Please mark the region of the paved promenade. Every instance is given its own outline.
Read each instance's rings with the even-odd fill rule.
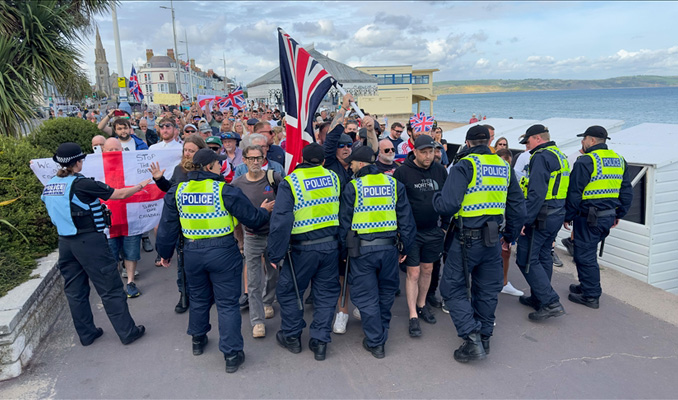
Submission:
[[[592,310],[566,300],[568,285],[574,282],[574,268],[569,257],[559,252],[566,265],[554,274],[554,285],[568,314],[542,323],[531,323],[526,316],[531,310],[519,304],[517,298],[501,294],[490,356],[484,361],[463,365],[453,361],[452,353],[460,344],[449,316],[436,309],[437,325],[422,324],[423,336],[414,340],[407,335],[407,314],[404,294],[396,299],[385,359],[377,360],[361,348],[363,336],[359,321],[351,317],[346,335],[333,335],[326,361],[316,362],[308,348],[307,329],[302,337],[304,350],[296,356],[278,346],[274,338],[280,322],[278,315],[266,321],[267,338],[253,340],[247,312],[243,313],[246,362],[236,374],[225,374],[223,355],[218,351],[216,309],[212,311],[212,328],[205,354],[198,357],[192,356],[190,338],[185,334],[188,314],[178,315],[172,310],[178,299],[174,268],[168,270],[152,266],[153,254],[144,253],[137,283],[144,295],[128,301],[136,322],[146,326],[147,334],[129,347],[120,343],[105,315],[98,297],[94,296],[95,321],[106,333],[87,349],[77,342],[68,310],[64,312],[45,343],[38,351],[30,368],[20,378],[0,384],[0,398],[363,398],[678,398],[678,296],[664,292],[608,269],[603,269],[603,294],[600,310]],[[526,289],[526,282],[513,264],[509,278],[517,288]],[[312,310],[306,309],[306,320],[310,322]],[[404,274],[400,276],[404,293]]]

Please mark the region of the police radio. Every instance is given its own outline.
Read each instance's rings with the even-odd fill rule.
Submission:
[[[112,213],[104,203],[101,203],[102,213],[104,223],[107,228],[111,228],[110,227],[112,223],[111,217]]]

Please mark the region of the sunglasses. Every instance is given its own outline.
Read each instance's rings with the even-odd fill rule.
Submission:
[[[352,147],[352,143],[348,143],[350,144],[338,144],[338,148],[342,148],[346,147],[350,148]]]
[[[262,162],[264,158],[263,156],[256,156],[254,157],[243,157],[245,160],[254,162],[254,161],[258,162]]]
[[[209,146],[210,149],[214,151],[215,151],[215,152],[220,150],[220,147],[213,146]]]
[[[393,148],[386,148],[382,150],[384,151],[384,153],[396,152],[395,151],[395,149]]]
[[[261,131],[258,133],[263,133],[272,134],[272,130],[267,130],[269,131]]]
[[[160,125],[160,127],[165,128],[172,128],[176,127],[172,124],[166,123],[167,124]]]
[[[508,145],[504,143],[500,143],[495,146],[503,146],[504,147]]]
[[[400,134],[404,131],[402,130],[396,130],[398,129],[394,130],[396,133],[400,133]]]
[[[187,129],[189,130],[185,130],[185,133],[195,133],[196,131],[197,130]]]

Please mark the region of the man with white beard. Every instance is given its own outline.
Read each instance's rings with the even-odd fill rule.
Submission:
[[[374,165],[379,169],[380,172],[390,176],[392,176],[394,171],[399,167],[399,164],[394,161],[395,155],[395,149],[393,143],[390,139],[386,138],[379,141],[379,149],[378,158]]]

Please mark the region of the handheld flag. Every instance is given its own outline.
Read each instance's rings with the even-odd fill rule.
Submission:
[[[230,93],[225,97],[219,97],[215,99],[220,109],[221,110],[230,108],[234,110],[234,113],[236,113],[244,108],[246,104],[242,87],[238,86],[234,91]]]
[[[302,148],[307,144],[315,141],[313,134],[313,116],[322,100],[336,80],[302,47],[279,27],[279,50],[281,82],[286,116],[286,157],[285,168],[287,173],[291,173],[295,166],[302,161]]]
[[[133,65],[132,68],[131,73],[129,81],[129,86],[130,94],[134,97],[137,102],[141,102],[143,100],[144,96],[142,92],[141,88],[139,84],[137,74]]]
[[[428,132],[432,129],[434,122],[434,117],[430,116],[426,116],[424,112],[419,112],[421,113],[416,114],[410,118],[410,124],[414,130],[414,132]]]

